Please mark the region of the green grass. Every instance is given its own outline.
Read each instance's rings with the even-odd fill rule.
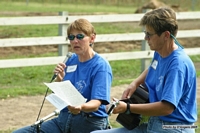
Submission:
[[[50,75],[52,75],[52,73],[54,66],[44,66],[42,67],[30,67],[16,68],[4,69],[0,69],[1,75],[2,75],[1,88],[1,94],[0,98],[13,97],[19,96],[22,95],[33,95],[44,94],[45,87],[43,84],[43,82],[49,82],[48,79],[50,80]]]
[[[56,25],[30,25],[26,26],[8,26],[0,27],[0,38],[9,38],[13,37],[17,38],[24,37],[42,37],[53,36],[57,36],[58,34],[58,26]]]
[[[3,99],[7,97],[14,97],[24,95],[28,96],[29,95],[33,95],[44,94],[45,90],[46,90],[45,86],[42,82],[50,82],[51,77],[53,74],[54,65],[49,65],[51,66],[40,66],[28,67],[16,68],[0,69],[1,76],[1,80],[0,85],[1,86],[0,93],[0,99]],[[116,61],[110,62],[111,65],[113,70],[114,78],[113,86],[114,86],[126,83],[130,83],[131,80],[138,75],[139,75],[140,71],[139,66],[140,68],[139,61],[140,60],[129,60],[125,61]],[[135,69],[137,65],[138,70],[135,70]]]
[[[67,11],[70,13],[99,13],[106,13],[110,12],[121,13],[134,13],[136,9],[136,7],[131,7],[131,6],[127,8],[127,6],[121,7],[120,8],[115,6],[110,5],[108,9],[105,5],[97,5],[99,6],[88,4],[79,4],[65,3],[61,4],[57,3],[54,4],[50,3],[42,3],[30,2],[30,4],[28,5],[24,2],[9,2],[1,1],[0,4],[0,11],[15,11],[34,12],[43,12],[43,13],[47,12],[52,13],[56,13],[62,11]]]
[[[28,4],[25,0],[1,0],[0,9],[2,11],[36,11],[49,12],[64,11],[68,11],[76,13],[100,12],[104,12],[106,13],[110,12],[127,13],[134,13],[136,9],[140,7],[148,2],[147,0],[133,0],[135,1],[127,0],[108,0],[104,1],[100,0],[89,0],[85,1],[79,0],[38,0],[31,1],[29,0]],[[200,2],[197,0],[180,0],[176,1],[172,0],[159,0],[169,5],[174,5],[178,6],[180,10],[187,10],[185,11],[192,10],[197,10],[197,12],[200,8]]]
[[[14,38],[31,37],[43,37],[54,36],[58,36],[58,25],[26,25],[24,26],[0,26],[0,38]],[[140,32],[142,31],[142,27],[138,26],[137,24],[135,25],[132,23],[128,23],[128,22],[126,23],[109,23],[99,24],[97,23],[93,24],[97,33],[97,35],[99,34],[103,34],[120,33],[127,33]],[[135,28],[130,28],[130,27],[134,27]]]
[[[53,74],[54,65],[49,65],[51,66],[38,66],[28,67],[14,68],[10,68],[0,69],[1,76],[1,80],[0,85],[1,86],[0,93],[0,99],[4,99],[8,97],[14,97],[24,95],[28,96],[29,95],[33,95],[44,94],[45,90],[46,90],[45,86],[42,82],[50,82],[51,77]],[[114,79],[113,77],[113,82],[112,86],[115,86],[123,84],[128,84],[141,73],[141,60],[124,60],[122,61],[110,61],[110,64],[112,68]],[[200,62],[200,55],[196,56],[192,56],[192,60],[195,62]],[[197,72],[197,76],[200,77],[200,70],[198,67]]]

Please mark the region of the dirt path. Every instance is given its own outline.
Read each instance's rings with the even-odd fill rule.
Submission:
[[[0,127],[1,130],[5,130],[12,129],[20,127],[27,125],[33,124],[35,122],[44,97],[45,96],[28,96],[30,97],[22,96],[24,97],[5,99],[7,100],[0,100],[0,112],[1,116]],[[123,91],[128,85],[126,83],[125,85],[115,86],[117,87],[112,87],[111,97],[113,97],[120,98]],[[55,107],[52,105],[47,101],[45,101],[40,117],[41,118],[51,113],[55,110]],[[110,122],[115,121],[116,115],[111,115]],[[198,100],[200,100],[200,91],[199,91],[198,92]],[[200,84],[199,83],[198,89],[198,90],[200,90]],[[197,82],[200,83],[200,77]]]
[[[22,97],[6,99],[7,100],[1,99],[0,102],[0,112],[1,116],[0,127],[1,130],[5,130],[12,129],[27,125],[32,124],[36,121],[41,105],[42,102],[44,98],[43,94],[39,96],[28,96],[30,97],[22,96]],[[40,117],[41,118],[53,112],[56,108],[47,101],[45,99],[45,101]],[[127,85],[120,85],[122,86],[113,87],[112,90],[113,91],[112,96],[115,96],[116,98],[120,98],[121,94]]]

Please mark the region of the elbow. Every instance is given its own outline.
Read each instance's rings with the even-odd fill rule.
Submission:
[[[99,107],[100,106],[95,106],[91,108],[90,111],[93,112],[98,111]]]
[[[98,111],[99,107],[95,107],[97,108],[94,108],[94,111]]]
[[[175,110],[175,106],[172,104],[168,102],[164,101],[163,104],[164,102],[163,114],[165,115],[169,115]]]
[[[167,111],[166,109],[163,113],[164,115],[168,115],[173,114],[171,113],[175,110],[169,109]]]

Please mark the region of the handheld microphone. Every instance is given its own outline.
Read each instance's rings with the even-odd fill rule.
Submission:
[[[68,59],[72,56],[72,53],[70,51],[66,56],[66,57],[63,62],[64,63],[66,63]],[[52,77],[51,82],[54,80],[55,80],[55,79],[59,73],[55,73]]]
[[[117,107],[118,103],[119,105],[119,100],[115,98],[114,97],[114,101],[109,105],[107,112],[108,115],[111,115],[115,107]]]
[[[32,126],[36,126],[36,125],[40,124],[50,118],[54,116],[56,116],[60,114],[60,112],[57,108],[55,111],[50,114],[35,122]]]

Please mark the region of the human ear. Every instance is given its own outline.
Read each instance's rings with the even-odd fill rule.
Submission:
[[[90,38],[90,44],[93,44],[95,40],[96,36],[95,34],[92,34]]]
[[[169,31],[165,31],[164,34],[166,40],[170,38],[170,32]]]

